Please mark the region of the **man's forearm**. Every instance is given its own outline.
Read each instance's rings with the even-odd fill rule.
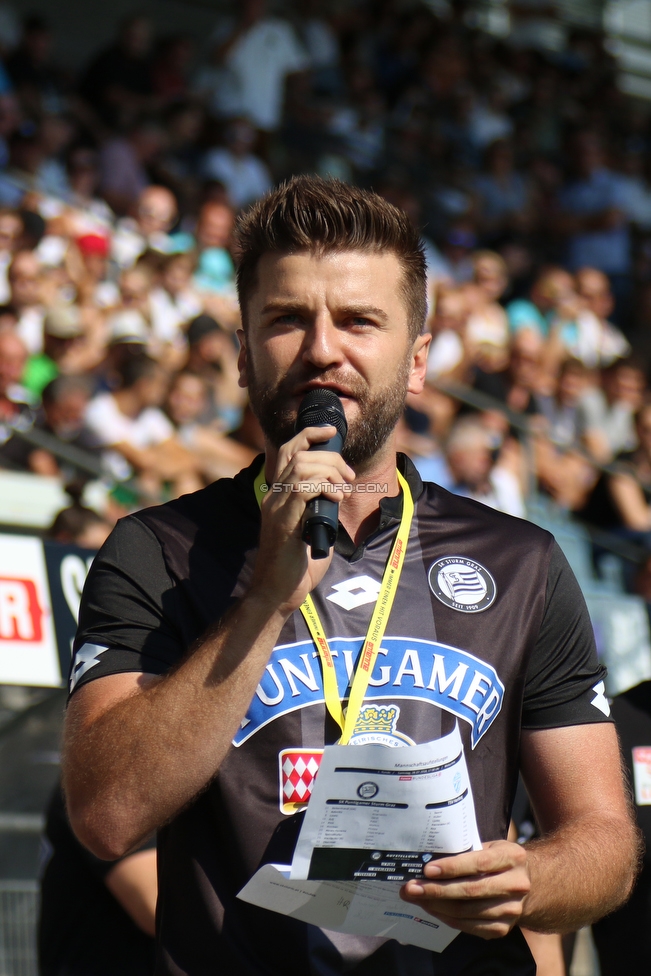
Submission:
[[[93,694],[93,683],[80,689],[69,705],[64,744],[64,782],[72,824],[81,840],[100,857],[111,858],[122,856],[188,804],[215,776],[258,684],[283,623],[283,617],[262,597],[251,593],[238,603],[177,669],[164,678],[93,716],[92,707],[76,708],[78,696]]]
[[[616,819],[587,819],[564,827],[550,835],[525,845],[532,888],[526,898],[520,924],[535,931],[550,932],[567,932],[574,931],[604,916],[622,904],[629,896],[638,870],[642,849],[638,831],[631,820]]]

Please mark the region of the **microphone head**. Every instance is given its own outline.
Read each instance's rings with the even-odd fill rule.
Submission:
[[[343,441],[345,441],[347,430],[347,423],[342,403],[338,395],[331,390],[323,388],[308,391],[301,401],[298,412],[295,427],[296,433],[308,427],[332,425],[336,428]]]

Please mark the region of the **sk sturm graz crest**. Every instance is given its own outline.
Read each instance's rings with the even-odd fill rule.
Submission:
[[[495,600],[497,592],[494,579],[487,569],[475,561],[459,556],[442,557],[431,565],[428,576],[430,588],[436,597],[447,606],[458,611],[469,613],[481,612],[489,608]]]

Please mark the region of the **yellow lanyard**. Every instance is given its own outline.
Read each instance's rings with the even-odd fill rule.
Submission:
[[[327,710],[343,731],[338,744],[348,744],[354,731],[385,632],[403,566],[414,509],[414,505],[409,485],[398,470],[398,481],[403,493],[403,508],[400,524],[385,568],[379,593],[359,657],[350,693],[348,708],[345,717],[340,699],[333,656],[316,608],[309,594],[300,608],[320,657],[323,676],[324,694]],[[264,497],[264,464],[254,483],[255,492],[259,505]]]

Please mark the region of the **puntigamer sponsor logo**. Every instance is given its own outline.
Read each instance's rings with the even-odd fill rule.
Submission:
[[[365,700],[416,700],[428,702],[456,715],[471,726],[471,742],[473,749],[491,725],[502,707],[504,687],[495,670],[487,663],[465,651],[435,642],[401,637],[384,638],[370,681]],[[233,741],[239,747],[261,728],[282,715],[324,701],[321,669],[317,653],[311,640],[275,648],[244,719]],[[330,641],[340,695],[349,687],[363,642],[362,638],[335,638]]]

